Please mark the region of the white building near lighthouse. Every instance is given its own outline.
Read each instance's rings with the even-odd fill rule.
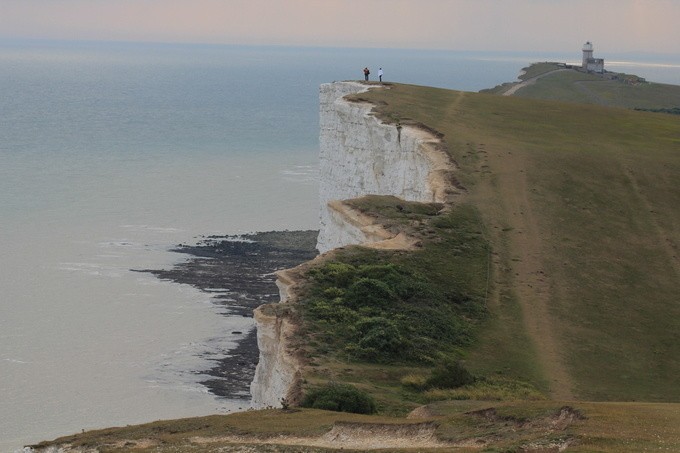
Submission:
[[[598,58],[593,58],[593,44],[588,41],[583,46],[583,54],[582,67],[584,70],[589,72],[604,73],[604,59]]]

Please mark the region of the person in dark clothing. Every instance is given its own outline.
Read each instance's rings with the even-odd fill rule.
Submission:
[[[370,71],[366,66],[363,71],[365,79],[365,81],[368,81],[369,79]]]

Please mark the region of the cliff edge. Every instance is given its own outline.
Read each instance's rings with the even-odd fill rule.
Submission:
[[[407,201],[430,202],[445,202],[453,190],[451,175],[454,167],[449,157],[442,149],[441,140],[430,132],[414,126],[383,123],[371,113],[372,103],[348,100],[347,96],[361,93],[371,89],[390,89],[384,86],[373,86],[355,82],[335,82],[321,85],[320,91],[320,230],[316,248],[323,254],[336,248],[354,244],[370,245],[379,248],[411,248],[415,242],[402,233],[395,233],[388,231],[368,217],[356,211],[343,201],[367,195],[392,195]],[[269,303],[255,310],[260,357],[251,388],[252,404],[254,408],[281,407],[282,401],[293,403],[298,401],[300,394],[302,365],[292,350],[291,341],[295,334],[295,324],[288,311]],[[278,274],[277,284],[280,290],[282,304],[294,303],[297,296],[295,290],[296,280],[295,273],[283,271]]]

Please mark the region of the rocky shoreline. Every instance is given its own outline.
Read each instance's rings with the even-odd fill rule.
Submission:
[[[312,259],[317,255],[316,246],[318,231],[273,231],[234,236],[211,236],[202,238],[196,245],[180,244],[171,251],[190,255],[189,259],[166,270],[145,269],[136,271],[151,273],[160,279],[193,286],[211,295],[213,302],[225,308],[225,316],[252,317],[254,309],[261,305],[280,301],[274,271],[290,268]],[[210,377],[201,382],[215,395],[232,399],[250,399],[249,387],[254,375],[259,355],[255,328],[247,332],[231,332],[240,336],[236,347],[219,359],[209,359],[215,364],[208,370],[195,371]]]

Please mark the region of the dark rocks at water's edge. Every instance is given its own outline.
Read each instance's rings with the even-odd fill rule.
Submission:
[[[191,285],[212,295],[214,303],[224,306],[226,316],[252,317],[253,310],[262,304],[278,302],[279,294],[275,282],[275,271],[293,267],[314,258],[317,254],[315,247],[318,231],[273,231],[234,236],[211,236],[203,238],[195,245],[181,244],[171,251],[191,255],[190,259],[174,266],[168,270],[138,270],[151,273],[161,279]],[[253,378],[259,354],[255,328],[248,332],[243,332],[234,349],[228,351],[225,357],[213,360],[215,365],[209,370],[200,372],[211,377],[201,382],[212,394],[233,399],[249,399],[249,386]]]

